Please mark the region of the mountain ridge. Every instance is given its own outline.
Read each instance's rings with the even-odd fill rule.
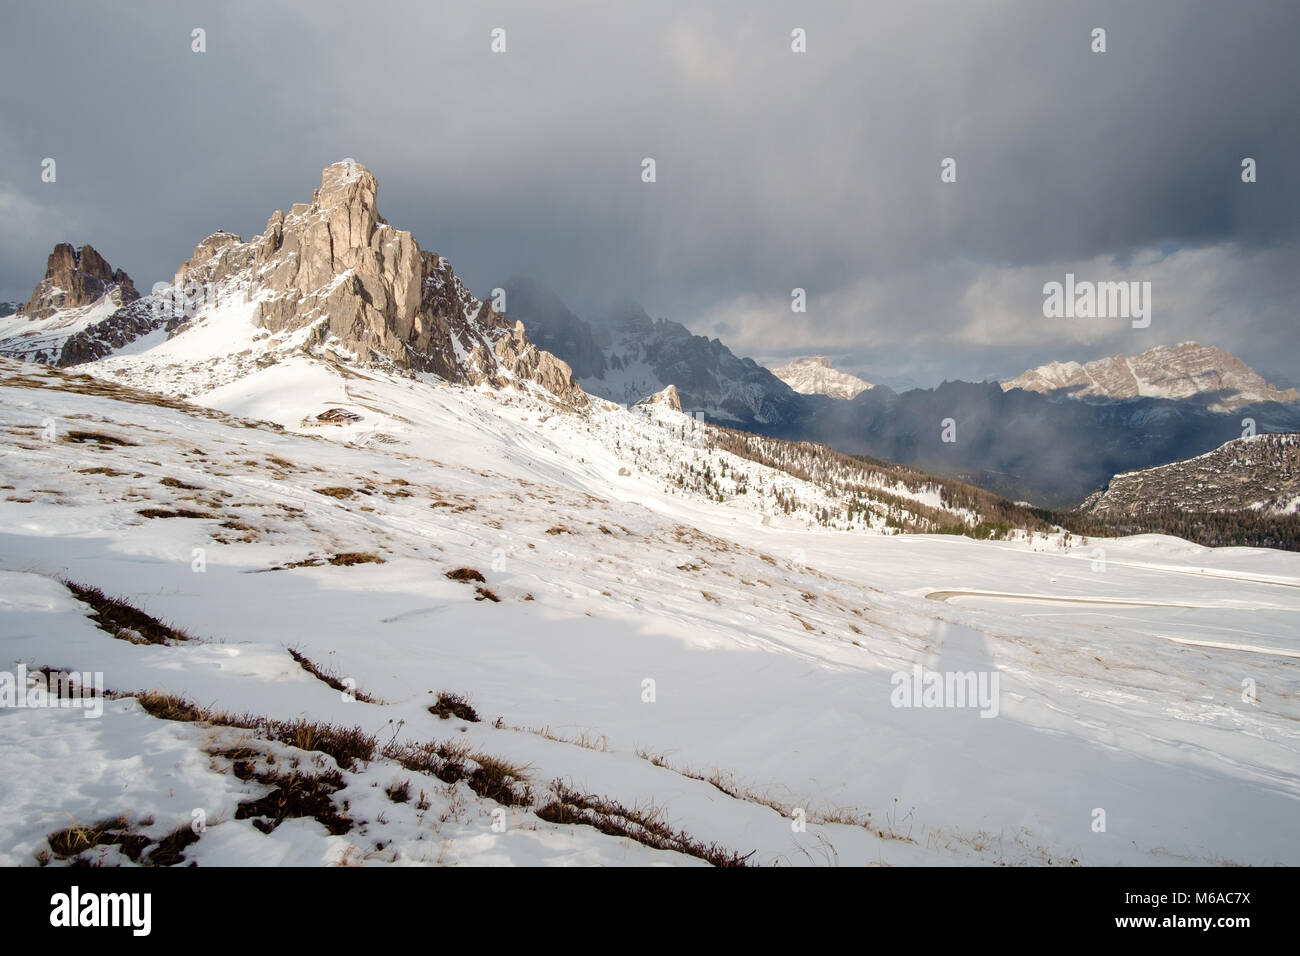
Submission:
[[[1274,388],[1237,356],[1191,340],[1170,346],[1156,346],[1134,356],[1118,355],[1082,363],[1053,361],[1029,370],[1001,385],[1004,390],[1021,389],[1056,397],[1095,402],[1122,401],[1141,397],[1202,400],[1215,410],[1232,411],[1244,405],[1261,402],[1300,402],[1300,391]]]
[[[128,375],[131,364],[116,360],[143,351],[160,361],[158,383],[188,377],[194,361],[215,361],[224,347],[240,345],[250,367],[298,350],[330,356],[337,363],[388,367],[407,374],[431,374],[456,384],[501,386],[525,382],[537,385],[568,405],[582,406],[588,400],[566,363],[531,343],[521,323],[513,322],[470,293],[444,258],[421,249],[411,233],[393,228],[377,211],[378,183],[365,165],[348,159],[325,168],[310,201],[271,214],[264,231],[246,242],[236,234],[218,230],[201,241],[171,280],[141,298],[121,269],[114,273],[89,245],[79,252],[62,243],[51,255],[47,277],[32,295],[45,324],[61,334],[55,342],[35,338],[26,308],[4,322],[4,354],[64,366],[104,361],[119,375]],[[208,335],[203,346],[187,349],[193,328],[229,323],[229,335]],[[93,292],[103,292],[92,306],[83,302]],[[184,341],[160,352],[155,346]]]

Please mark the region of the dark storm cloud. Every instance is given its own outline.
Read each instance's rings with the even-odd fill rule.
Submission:
[[[512,274],[533,274],[580,309],[629,297],[750,354],[774,357],[815,350],[859,356],[859,368],[906,347],[918,378],[1017,374],[1029,360],[1081,358],[1196,337],[1264,358],[1295,338],[1297,173],[1300,6],[1281,3],[1203,3],[1163,0],[1143,4],[927,3],[524,4],[178,3],[10,5],[0,41],[0,212],[0,298],[26,298],[54,241],[90,242],[144,285],[169,276],[202,237],[218,228],[256,234],[271,211],[308,198],[323,165],[350,155],[379,177],[381,212],[453,263],[480,295]],[[1087,268],[1099,278],[1156,278],[1156,320],[1143,336],[1115,328],[1065,329],[1043,325],[1041,283]],[[795,285],[808,290],[809,314],[792,318],[788,296]],[[1240,183],[1241,157],[1258,159],[1259,183]],[[957,158],[958,183],[939,183],[939,161]],[[489,52],[489,30],[506,28],[508,53]],[[807,29],[808,53],[790,53],[791,28]],[[57,159],[58,183],[40,183],[40,160]],[[1108,52],[1090,53],[1090,30],[1106,28]],[[206,29],[208,53],[190,52],[192,28]],[[640,182],[644,156],[658,161],[658,182]]]

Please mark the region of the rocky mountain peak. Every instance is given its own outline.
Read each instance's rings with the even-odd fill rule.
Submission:
[[[68,243],[58,243],[49,255],[45,275],[35,288],[29,301],[20,311],[28,319],[45,319],[62,310],[92,305],[115,291],[118,305],[125,305],[140,297],[128,275],[121,269],[115,270],[89,243],[77,249]]]
[[[256,323],[273,333],[305,331],[305,349],[330,353],[336,360],[355,361],[416,373],[432,373],[454,383],[504,385],[512,381],[530,381],[541,385],[569,404],[584,405],[587,399],[566,363],[531,344],[523,328],[469,293],[444,258],[421,249],[410,232],[393,228],[377,211],[378,183],[365,165],[348,160],[326,167],[311,200],[272,214],[263,233],[246,242],[224,231],[205,239],[177,273],[174,286],[211,288],[256,304]]]
[[[1248,404],[1263,402],[1294,402],[1300,399],[1296,389],[1276,389],[1238,357],[1214,347],[1190,341],[1172,345],[1155,347],[1134,356],[1119,355],[1083,363],[1054,361],[1030,370],[1001,385],[1004,390],[1021,389],[1051,396],[1106,403],[1142,397],[1204,400],[1211,409],[1229,411]]]
[[[660,405],[679,412],[683,410],[679,394],[675,385],[669,384],[662,390],[641,400],[636,404],[643,406]]]
[[[377,211],[378,184],[375,178],[365,166],[350,160],[329,165],[323,170],[320,188],[314,191],[312,206],[321,211],[330,226],[331,237],[339,241],[344,250],[364,248],[368,243],[372,232],[379,224],[387,224]]]
[[[797,392],[804,394],[818,394],[843,399],[850,399],[874,386],[853,375],[836,370],[827,355],[814,355],[792,359],[785,365],[771,367],[770,371]]]

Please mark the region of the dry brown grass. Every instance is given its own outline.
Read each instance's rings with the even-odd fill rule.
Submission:
[[[140,515],[147,518],[174,518],[207,519],[216,518],[214,514],[187,509],[171,509],[147,508],[136,511]]]
[[[74,822],[68,827],[49,834],[46,838],[53,855],[61,859],[77,858],[74,862],[90,863],[80,855],[98,847],[117,846],[124,855],[133,862],[147,866],[163,867],[176,865],[184,861],[183,850],[200,838],[189,826],[182,826],[160,840],[138,833],[126,816],[116,816],[85,825]],[[46,863],[50,855],[42,851]],[[143,821],[147,825],[152,821]]]
[[[332,486],[314,489],[316,493],[326,496],[338,499],[347,499],[352,497],[356,494],[355,490],[350,488],[337,486]]]
[[[62,579],[61,583],[79,600],[91,607],[93,619],[99,628],[117,638],[140,644],[168,644],[174,642],[191,640],[190,635],[184,631],[164,623],[131,605],[122,599],[109,597],[97,588]]]
[[[428,712],[443,719],[454,717],[471,722],[479,722],[480,718],[476,710],[464,696],[446,691],[439,691],[436,703],[428,708]]]
[[[464,582],[474,582],[485,583],[485,577],[478,571],[471,568],[462,567],[446,572],[445,577],[452,580]]]
[[[342,552],[334,555],[328,559],[328,563],[335,566],[351,566],[370,563],[379,564],[385,563],[384,558],[372,552]]]
[[[580,793],[557,779],[552,786],[554,798],[537,812],[538,817],[548,822],[565,825],[588,825],[607,835],[626,837],[653,849],[674,851],[699,858],[715,866],[728,867],[747,867],[752,852],[744,855],[726,849],[715,843],[706,844],[681,830],[674,829],[662,820],[662,811],[655,807],[629,808],[609,798]]]
[[[355,700],[365,703],[380,703],[377,699],[358,689],[354,686],[350,688],[332,669],[328,670],[321,669],[301,652],[295,648],[288,648],[288,653],[304,670],[333,689],[345,693],[349,693]]]

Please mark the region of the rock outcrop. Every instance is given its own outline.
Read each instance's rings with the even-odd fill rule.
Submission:
[[[662,390],[637,402],[638,406],[649,406],[654,405],[663,406],[679,412],[683,410],[679,395],[675,385],[670,384]]]
[[[126,305],[140,297],[128,275],[121,269],[114,270],[89,243],[78,249],[67,243],[59,243],[48,257],[46,275],[35,288],[29,301],[18,311],[29,319],[45,319],[60,311],[91,305],[116,291],[119,305]]]
[[[421,249],[411,233],[391,227],[377,210],[377,181],[363,164],[347,161],[326,167],[311,202],[273,213],[263,233],[247,242],[223,231],[206,238],[178,271],[172,286],[188,295],[240,295],[257,303],[257,323],[272,333],[305,331],[305,348],[328,352],[337,359],[378,365],[402,371],[433,374],[454,383],[500,386],[520,380],[537,383],[570,405],[586,405],[587,399],[566,363],[531,344],[521,324],[510,320],[467,291],[444,258]]]
[[[130,277],[121,269],[114,270],[92,246],[85,245],[78,249],[67,243],[59,243],[49,256],[45,276],[35,287],[28,302],[14,309],[0,311],[0,355],[64,366],[96,358],[152,329],[153,321]]]

